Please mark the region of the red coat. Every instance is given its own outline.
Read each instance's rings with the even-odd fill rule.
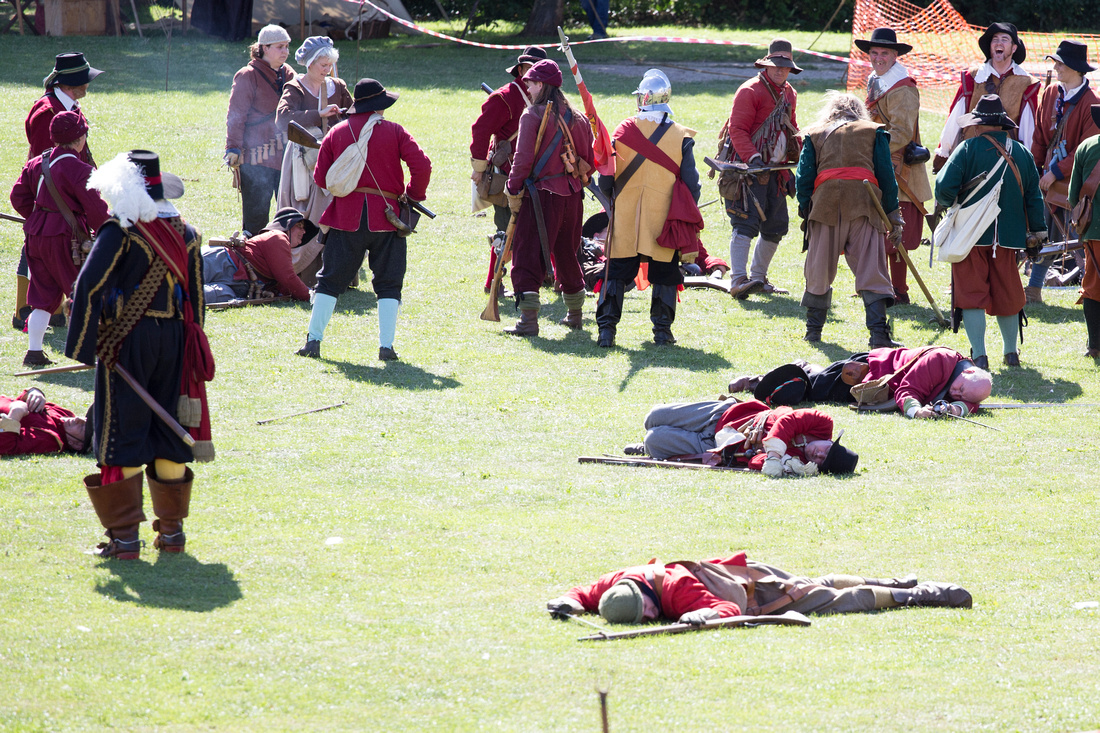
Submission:
[[[47,149],[53,147],[53,143],[50,133],[50,124],[56,115],[66,110],[63,104],[56,96],[53,88],[34,103],[25,121],[26,136],[29,144],[28,161],[38,156]],[[88,145],[79,155],[82,161],[94,166],[94,162]],[[83,118],[83,114],[78,104],[72,109]]]
[[[1056,179],[1068,181],[1073,165],[1073,158],[1077,147],[1084,139],[1100,133],[1092,118],[1090,107],[1095,104],[1100,104],[1100,99],[1089,86],[1080,95],[1063,128],[1062,140],[1066,143],[1065,157],[1059,162],[1049,167]],[[1035,132],[1032,143],[1031,150],[1037,164],[1043,172],[1047,170],[1048,156],[1055,151],[1049,150],[1057,126],[1056,117],[1056,108],[1060,88],[1058,84],[1051,84],[1043,92],[1039,101]]]
[[[470,148],[471,158],[475,160],[487,160],[492,138],[505,141],[517,133],[520,119],[526,107],[526,100],[520,86],[524,82],[513,80],[492,93],[482,105],[480,114],[473,124],[471,130],[472,141]],[[502,169],[507,171],[511,163]]]
[[[733,617],[742,615],[742,609],[736,604],[713,595],[698,578],[681,565],[670,564],[662,566],[665,572],[660,597],[662,614],[666,619],[677,620],[685,613],[705,608],[712,608],[718,611],[720,617]],[[590,585],[572,588],[564,595],[579,602],[587,612],[596,613],[602,595],[621,579],[627,579],[646,584],[646,571],[655,569],[652,564],[628,568],[603,575]],[[729,557],[711,559],[706,562],[727,565],[746,566],[746,554],[742,552]]]
[[[421,201],[425,200],[431,173],[431,161],[409,133],[401,125],[382,119],[374,126],[368,146],[367,161],[359,181],[359,187],[372,188],[396,194],[404,193],[413,200]],[[385,217],[386,200],[378,195],[353,192],[343,197],[334,196],[322,216],[319,223],[346,231],[358,231],[365,198],[368,211],[368,229],[372,232],[396,231]],[[326,188],[326,176],[329,169],[342,152],[358,140],[360,132],[371,116],[367,114],[353,114],[347,120],[336,125],[323,140],[314,172],[314,181],[322,188]],[[409,170],[410,180],[405,184],[402,160]],[[396,199],[389,199],[390,206],[396,211],[398,206]]]
[[[512,165],[506,187],[508,191],[514,194],[524,189],[524,182],[530,175],[533,168],[554,141],[557,128],[552,118],[548,122],[538,152],[534,148],[546,105],[537,105],[527,109],[520,119],[518,136]],[[560,195],[569,195],[584,189],[578,180],[566,173],[561,156],[563,139],[559,139],[544,166],[539,173],[536,188]],[[591,126],[584,114],[574,113],[569,128],[577,154],[594,167],[593,138]],[[564,110],[554,110],[560,114]]]
[[[735,94],[728,123],[728,131],[733,149],[743,162],[747,162],[758,153],[768,162],[769,150],[759,150],[753,145],[751,137],[760,127],[776,106],[768,87],[779,92],[779,88],[766,79],[766,74],[762,73],[743,83]],[[782,87],[781,94],[789,103],[791,111],[791,123],[797,130],[798,126],[796,115],[797,93],[788,82]]]
[[[66,448],[66,437],[62,419],[75,417],[73,412],[47,401],[41,413],[29,412],[21,419],[19,433],[0,432],[0,455],[22,455],[52,453],[62,451]],[[0,394],[0,413],[7,414],[13,401],[25,401],[27,393],[25,389],[15,400]]]
[[[23,226],[24,232],[29,236],[51,237],[56,236],[71,236],[71,231],[63,216],[57,211],[58,207],[44,182],[39,186],[42,175],[42,160],[39,154],[25,165],[9,196],[13,208],[26,220]],[[91,166],[80,160],[70,151],[60,149],[51,151],[52,162],[50,170],[56,188],[75,216],[93,235],[107,219],[109,215],[108,207],[97,191],[87,189],[87,181],[93,170]]]
[[[804,462],[808,460],[803,450],[806,443],[816,440],[832,440],[833,426],[833,419],[824,413],[815,409],[795,409],[785,406],[772,410],[763,403],[756,400],[750,400],[732,405],[720,418],[715,429],[716,434],[728,425],[736,427],[764,412],[770,413],[765,421],[766,438],[778,438],[787,445],[786,454],[793,456]],[[761,470],[766,457],[766,453],[758,453],[746,462],[751,470]]]
[[[945,387],[957,363],[966,357],[949,348],[937,347],[924,354],[904,373],[889,382],[894,391],[894,399],[900,411],[905,412],[905,399],[914,399],[922,406],[927,405]],[[863,382],[872,381],[893,373],[906,364],[920,349],[880,348],[868,353],[868,370]],[[968,409],[972,412],[978,409],[979,404],[966,402]]]
[[[309,301],[309,290],[294,271],[290,242],[286,233],[278,230],[266,230],[251,238],[237,249],[253,267],[262,279],[276,282],[279,291],[301,301]]]

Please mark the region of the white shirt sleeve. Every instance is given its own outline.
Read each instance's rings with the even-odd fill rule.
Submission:
[[[935,155],[946,158],[949,157],[957,141],[960,132],[959,119],[965,112],[965,98],[960,98],[952,108],[946,121]]]

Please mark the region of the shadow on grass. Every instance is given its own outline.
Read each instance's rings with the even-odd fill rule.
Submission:
[[[350,288],[339,296],[336,312],[341,313],[348,313],[356,315],[363,315],[375,310],[377,306],[377,298],[370,288],[369,274],[365,282],[361,276],[358,288]]]
[[[1082,395],[1083,390],[1079,383],[1063,379],[1046,377],[1038,370],[1024,366],[1017,368],[1001,368],[998,372],[992,362],[991,367],[994,371],[992,398],[1009,398],[1026,402],[1061,403],[1070,401]],[[991,354],[991,362],[997,357]]]
[[[436,390],[455,389],[463,385],[453,378],[439,376],[415,366],[401,361],[389,362],[380,362],[376,365],[330,360],[322,358],[322,362],[338,368],[349,380],[380,385],[387,385],[402,389],[413,390]]]
[[[156,562],[103,560],[102,564],[113,576],[97,585],[96,592],[120,602],[132,603],[143,606],[198,612],[207,612],[227,606],[243,597],[238,582],[225,565],[220,563],[204,564],[186,553],[173,556],[165,553],[158,553]]]
[[[1081,306],[1071,307],[1049,304],[1027,306],[1025,311],[1029,321],[1035,321],[1041,323],[1064,323],[1078,321],[1083,322],[1083,312]]]

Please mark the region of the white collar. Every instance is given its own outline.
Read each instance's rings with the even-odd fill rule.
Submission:
[[[657,111],[639,111],[635,114],[636,119],[651,121],[655,122],[659,124],[666,121],[666,114],[668,121],[672,121],[672,115],[663,111]]]
[[[882,93],[884,93],[898,82],[909,76],[907,69],[899,62],[895,62],[887,72],[882,76],[872,73],[871,78],[877,80]]]
[[[1057,83],[1062,87],[1064,94],[1064,99],[1069,100],[1082,91],[1088,84],[1088,79],[1084,77],[1082,79],[1082,83],[1072,89],[1068,89],[1060,82]]]
[[[62,91],[58,85],[53,88],[54,93],[57,98],[63,105],[67,111],[71,111],[76,105],[76,101]]]
[[[975,82],[979,83],[983,83],[991,76],[1001,77],[997,74],[990,61],[987,60],[973,75]],[[1027,76],[1027,73],[1017,64],[1013,62],[1011,69],[1012,74]]]

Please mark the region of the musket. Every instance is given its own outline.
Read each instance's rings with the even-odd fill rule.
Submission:
[[[489,294],[489,300],[480,317],[481,320],[500,322],[498,297],[503,277],[503,270],[506,258],[510,257],[515,230],[517,215],[512,211],[508,225],[504,245],[497,259]]]
[[[700,205],[699,203],[698,208],[701,209],[716,203],[723,199],[717,198]]]
[[[0,212],[0,219],[22,224],[25,223],[25,219],[15,216],[7,214]]]
[[[748,468],[732,467],[664,460],[651,459],[623,456],[582,456],[578,458],[578,463],[589,463],[611,465],[649,466],[672,468],[713,470],[743,472],[753,472]]]
[[[942,327],[947,327],[948,324],[923,280],[903,244],[899,241],[895,248],[908,267],[934,311],[936,322]],[[879,198],[868,179],[863,179],[863,183],[881,219],[887,228],[892,230],[893,226],[886,214]]]
[[[220,310],[288,301],[290,300],[290,296],[274,296],[270,297],[247,299],[236,299],[219,303],[207,303],[205,307],[209,310]]]
[[[322,140],[318,138],[297,122],[292,120],[288,125],[287,136],[290,141],[309,148],[316,149],[320,148]]]
[[[1084,244],[1077,239],[1068,239],[1064,241],[1049,243],[1041,248],[1037,260],[1048,255],[1070,252],[1084,248]]]
[[[721,628],[740,627],[753,627],[763,625],[778,625],[811,626],[811,620],[803,614],[791,609],[781,614],[775,615],[741,616],[713,619],[698,625],[683,623],[679,623],[620,632],[601,631],[601,633],[578,638],[579,641],[599,641],[710,630]]]
[[[718,161],[708,156],[704,156],[704,162],[714,170],[719,172],[730,171],[745,175],[754,175],[767,172],[791,170],[797,167],[797,164],[788,164],[765,166],[751,166],[742,162],[728,162]]]
[[[1100,407],[1100,404],[1094,403],[1047,403],[1038,402],[1034,403],[983,403],[979,405],[980,409],[1031,409],[1061,407],[1086,407],[1091,408]]]
[[[111,369],[128,384],[137,395],[157,416],[168,427],[173,431],[180,440],[190,447],[195,445],[195,441],[187,430],[182,427],[148,392],[122,365],[116,362]],[[94,366],[80,363],[17,373],[13,376],[23,376],[53,374],[94,369]]]
[[[321,407],[295,413],[257,421],[256,425],[261,425],[288,418],[327,410],[340,407],[348,404],[346,400],[341,402]]]
[[[495,90],[491,86],[484,82],[480,83],[481,88],[487,95],[491,95]]]

